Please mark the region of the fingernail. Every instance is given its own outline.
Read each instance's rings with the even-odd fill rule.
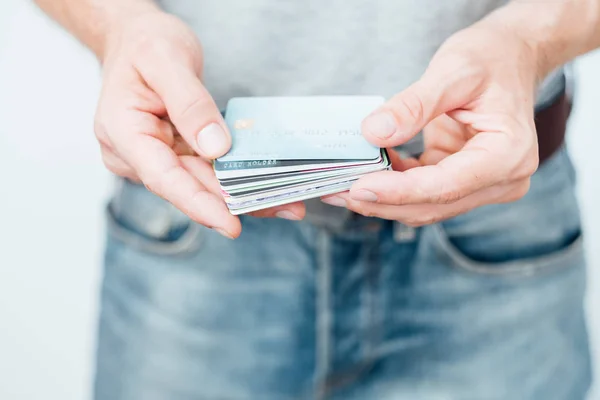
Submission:
[[[334,197],[329,197],[321,200],[323,201],[323,202],[330,205],[338,207],[346,207],[346,202],[343,198],[336,196],[332,196]]]
[[[302,219],[290,211],[286,210],[282,210],[284,211],[280,211],[275,214],[276,217],[289,220],[294,220],[296,221]]]
[[[215,123],[211,123],[203,129],[200,132],[197,137],[197,144],[205,156],[212,158],[216,158],[221,156],[229,150],[230,144],[227,134],[219,124]]]
[[[214,230],[223,236],[229,239],[234,239],[234,237],[226,231],[220,228],[214,228]]]
[[[370,134],[379,138],[384,139],[390,138],[397,130],[397,123],[393,115],[389,112],[381,111],[383,112],[378,112],[367,117],[364,122],[364,129]]]
[[[378,196],[374,193],[370,191],[362,189],[356,191],[351,193],[351,196],[353,200],[369,202],[377,202],[378,200]]]

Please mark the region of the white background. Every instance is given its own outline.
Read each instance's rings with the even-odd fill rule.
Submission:
[[[104,229],[102,212],[110,191],[110,179],[102,166],[92,130],[93,115],[99,88],[99,72],[95,59],[76,42],[44,17],[27,2],[0,0],[0,400],[80,400],[89,398],[92,373],[91,361],[93,356]],[[577,105],[571,124],[570,140],[579,175],[579,192],[585,219],[590,267],[588,307],[594,350],[600,342],[600,275],[597,270],[600,260],[600,209],[594,206],[600,199],[600,183],[597,176],[600,169],[600,52],[581,58],[576,68],[579,78]],[[592,399],[600,398],[597,391]]]

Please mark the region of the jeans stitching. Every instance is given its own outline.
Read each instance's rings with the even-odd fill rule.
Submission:
[[[367,360],[371,358],[379,335],[377,324],[379,320],[378,317],[378,307],[376,306],[375,299],[378,285],[377,284],[377,280],[380,274],[379,265],[380,265],[379,261],[378,242],[369,242],[367,250],[367,255],[365,264],[367,281],[366,283],[367,291],[367,297],[366,312],[368,316],[367,325],[364,330],[364,340],[367,344],[364,356]]]
[[[109,233],[117,239],[128,246],[156,255],[162,256],[187,254],[200,248],[203,240],[199,240],[203,228],[199,225],[191,222],[189,227],[178,240],[171,242],[167,242],[163,243],[159,241],[153,241],[140,237],[135,234],[128,231],[120,225],[107,207],[106,213],[108,222],[107,223]]]
[[[315,374],[316,378],[315,393],[315,398],[319,400],[324,399],[327,393],[327,387],[326,383],[330,368],[331,358],[331,329],[333,317],[331,306],[331,250],[330,236],[323,230],[319,233],[317,245],[317,253],[318,259],[316,279],[317,311],[316,316],[317,320],[316,339],[316,369]]]
[[[540,271],[562,269],[561,267],[568,268],[566,261],[570,258],[579,253],[584,257],[583,250],[584,235],[581,232],[576,240],[561,250],[542,256],[529,259],[522,259],[499,263],[488,263],[472,260],[465,256],[453,246],[445,234],[444,229],[438,224],[431,227],[434,238],[446,255],[453,261],[452,266],[471,272],[483,275],[512,277],[521,276],[525,277],[535,275]]]

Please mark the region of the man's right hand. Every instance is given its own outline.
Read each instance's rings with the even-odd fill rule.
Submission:
[[[124,26],[113,26],[106,42],[102,59],[104,68],[103,85],[95,123],[95,132],[101,146],[104,163],[110,171],[120,176],[142,182],[149,190],[167,200],[195,221],[231,238],[239,236],[241,229],[240,221],[228,211],[209,160],[222,156],[231,147],[231,137],[219,111],[211,96],[201,82],[203,59],[200,43],[192,31],[180,20],[163,12],[158,11],[138,16]],[[300,219],[306,214],[303,203],[296,203],[257,212],[255,216]]]

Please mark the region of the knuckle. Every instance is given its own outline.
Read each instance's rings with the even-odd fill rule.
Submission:
[[[94,119],[93,130],[94,128],[94,133],[96,137],[100,142],[104,143],[108,142],[108,130],[105,123],[101,117],[97,117]]]
[[[418,221],[420,226],[426,226],[434,224],[440,220],[440,216],[436,214],[426,214]]]
[[[444,204],[450,204],[455,202],[461,199],[463,195],[462,191],[457,183],[453,179],[449,178],[446,180],[442,180],[435,184],[431,193],[428,197],[428,201],[431,203]],[[478,179],[478,177],[474,175],[473,179]]]
[[[532,152],[528,152],[523,155],[519,157],[516,157],[506,169],[505,175],[505,179],[504,183],[509,183],[518,181],[523,180],[529,178],[536,172],[539,163],[538,159],[537,150],[535,156]]]
[[[414,219],[412,218],[406,218],[401,221],[403,224],[412,228],[416,228],[420,227],[419,223]]]
[[[391,204],[398,205],[403,205],[408,203],[409,201],[409,197],[406,191],[400,189],[400,188],[391,187],[389,190],[388,194],[390,201]]]
[[[506,130],[511,137],[510,144],[510,148],[514,150],[512,167],[507,170],[512,180],[520,180],[528,178],[535,173],[539,165],[539,157],[537,141],[537,136],[533,130],[514,121],[511,125],[507,125]],[[511,119],[507,115],[505,119]]]
[[[429,213],[424,213],[420,215],[412,216],[406,219],[403,223],[409,226],[415,228],[426,226],[434,224],[438,222],[442,219],[440,214],[433,212]]]
[[[143,172],[139,174],[140,178],[147,190],[156,195],[160,195],[162,193],[162,189],[164,185],[163,181],[159,175],[152,173]]]
[[[141,180],[147,190],[152,193],[156,195],[160,195],[161,191],[161,186],[160,182],[154,179],[151,179],[140,177]]]
[[[424,105],[422,100],[418,94],[411,90],[407,90],[402,97],[401,106],[405,111],[407,115],[411,117],[415,121],[423,121],[424,117]]]
[[[537,151],[528,153],[522,162],[516,170],[513,177],[517,180],[521,180],[526,179],[532,176],[537,170],[539,166],[539,155]]]
[[[197,97],[183,105],[179,110],[174,110],[174,114],[172,117],[174,121],[186,120],[189,118],[197,118],[198,115],[200,115],[207,109],[211,106],[211,99],[206,97]]]
[[[353,211],[365,217],[373,217],[374,215],[374,211],[369,207],[361,203],[349,202],[350,207],[349,208]]]
[[[368,209],[363,212],[363,215],[368,218],[375,217],[377,216],[377,214],[374,210],[370,209]]]
[[[118,168],[109,162],[103,159],[103,163],[106,169],[110,172],[116,175],[121,176],[122,176],[122,171]]]
[[[449,212],[437,215],[436,214],[435,220],[430,223],[435,224],[445,221],[449,220],[460,215],[469,211],[471,209],[456,209]]]
[[[437,197],[437,203],[444,204],[450,204],[455,202],[462,198],[462,194],[460,190],[452,188],[446,188],[441,191]]]
[[[525,179],[524,181],[516,186],[511,190],[510,190],[505,198],[505,202],[513,202],[521,199],[529,192],[531,181],[530,179]]]
[[[113,174],[122,177],[126,177],[129,175],[129,171],[128,171],[121,166],[115,164],[105,158],[103,158],[103,163],[106,169]]]
[[[165,195],[166,191],[171,185],[171,183],[175,181],[176,176],[181,170],[180,166],[174,165],[158,172],[154,171],[139,174],[140,178],[148,190],[157,195],[162,197]]]
[[[418,228],[423,226],[424,224],[422,218],[418,217],[410,217],[412,218],[408,218],[405,222],[406,225],[413,228]]]
[[[161,120],[156,119],[146,116],[141,117],[131,126],[132,132],[138,132],[154,138],[166,144],[170,147],[174,144],[174,136],[171,130],[166,129],[166,123],[162,123]]]

